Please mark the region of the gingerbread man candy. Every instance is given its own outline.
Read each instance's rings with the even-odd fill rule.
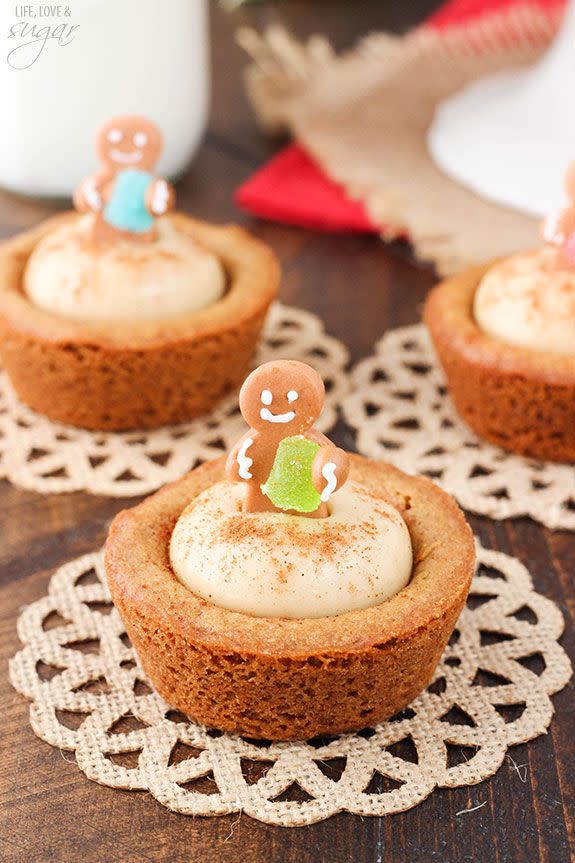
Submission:
[[[301,362],[284,360],[268,362],[255,369],[244,382],[239,397],[240,410],[250,429],[238,442],[229,454],[226,464],[226,476],[231,482],[242,481],[248,486],[243,510],[247,512],[281,511],[309,517],[324,517],[328,515],[327,503],[333,492],[345,483],[349,470],[348,454],[336,447],[322,434],[313,427],[322,410],[325,393],[322,379],[314,369]]]
[[[116,240],[121,237],[135,241],[149,242],[156,238],[155,218],[168,213],[174,206],[175,194],[172,186],[163,178],[154,176],[153,170],[162,150],[162,136],[160,130],[148,119],[137,116],[121,116],[110,119],[99,132],[96,145],[97,154],[103,166],[101,170],[82,181],[74,195],[74,205],[79,212],[94,212],[93,237],[96,241]]]
[[[542,236],[546,243],[553,248],[555,254],[551,256],[552,266],[557,269],[575,269],[575,161],[569,164],[565,176],[565,191],[569,202],[563,208],[551,214],[545,219],[542,229]]]

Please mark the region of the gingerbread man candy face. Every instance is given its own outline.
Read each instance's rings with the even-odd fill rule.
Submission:
[[[248,425],[253,429],[271,437],[301,434],[310,428],[321,413],[325,394],[324,382],[315,370],[303,363],[296,361],[278,361],[264,364],[249,375],[241,388],[239,402],[241,412]]]
[[[96,148],[98,157],[105,167],[111,170],[116,171],[130,167],[146,171],[151,171],[158,160],[162,149],[162,136],[160,130],[148,119],[134,115],[127,115],[110,119],[101,129],[96,144]]]

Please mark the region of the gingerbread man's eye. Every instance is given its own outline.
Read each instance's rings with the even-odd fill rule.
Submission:
[[[115,128],[109,131],[107,135],[108,141],[115,144],[119,143],[123,137],[122,133],[119,129]]]
[[[273,398],[272,394],[270,390],[264,389],[261,393],[261,400],[262,404],[266,405],[270,405],[272,403],[273,399]]]
[[[144,148],[148,142],[148,136],[143,132],[137,132],[133,138],[133,142],[137,148]]]
[[[298,391],[290,390],[287,394],[287,399],[290,404],[297,400],[299,397]]]

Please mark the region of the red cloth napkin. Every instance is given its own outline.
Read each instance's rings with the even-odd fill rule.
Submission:
[[[284,149],[237,190],[235,200],[239,207],[262,218],[315,229],[336,232],[354,231],[380,233],[369,219],[362,204],[349,199],[340,186],[324,175],[319,167],[299,145],[291,145]]]
[[[253,175],[236,191],[235,202],[242,209],[261,218],[332,232],[361,232],[380,233],[378,229],[370,219],[362,204],[348,198],[341,186],[326,177],[320,168],[299,145],[293,144],[281,151]],[[443,29],[453,26],[461,26],[483,15],[504,10],[523,0],[448,0],[422,25]],[[534,5],[546,9],[556,9],[562,0],[529,0]]]
[[[452,26],[461,26],[484,15],[507,10],[516,5],[523,5],[527,0],[448,0],[440,8],[427,19],[424,26],[432,26],[438,29],[445,29]],[[555,10],[561,4],[560,0],[528,0],[529,4],[544,10]]]

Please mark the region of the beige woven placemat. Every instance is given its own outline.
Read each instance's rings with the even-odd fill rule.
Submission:
[[[351,393],[344,400],[343,411],[346,422],[356,431],[356,446],[361,454],[390,462],[406,472],[430,477],[456,498],[465,509],[497,519],[527,515],[553,529],[575,530],[575,466],[531,460],[505,452],[479,439],[458,417],[448,393],[445,378],[435,355],[426,327],[423,323],[387,332],[376,345],[373,354],[353,368]]]
[[[563,628],[562,614],[551,601],[534,591],[527,569],[516,558],[479,548],[479,565],[469,599],[430,686],[401,714],[375,728],[348,735],[296,743],[256,741],[211,731],[188,720],[155,694],[139,665],[107,589],[101,553],[88,554],[61,567],[50,580],[48,594],[25,609],[18,620],[18,634],[25,647],[10,661],[12,685],[32,701],[29,718],[35,733],[53,746],[75,752],[77,765],[89,778],[109,787],[149,791],[160,803],[174,811],[190,815],[218,815],[240,812],[273,825],[296,826],[314,823],[343,810],[359,815],[382,815],[407,810],[425,799],[436,787],[456,787],[478,783],[493,774],[506,759],[519,772],[527,767],[516,764],[507,748],[545,733],[553,713],[550,695],[564,687],[571,674],[571,664],[558,642]]]
[[[237,393],[232,394],[211,413],[188,423],[153,430],[118,433],[92,432],[54,423],[30,410],[18,400],[5,373],[0,371],[0,476],[21,487],[45,493],[57,493],[82,490],[101,495],[124,497],[147,493],[180,476],[201,462],[217,457],[230,448],[244,431],[245,425],[238,408]],[[276,358],[298,359],[310,363],[319,371],[326,385],[325,407],[317,426],[325,432],[335,424],[337,407],[347,390],[348,382],[345,370],[349,355],[341,342],[326,334],[319,318],[312,313],[277,303],[271,308],[254,365]]]
[[[362,201],[385,239],[408,232],[418,256],[434,262],[442,275],[456,272],[471,264],[533,246],[539,237],[537,220],[481,199],[442,174],[427,152],[426,135],[437,104],[472,81],[487,74],[534,61],[542,53],[557,29],[560,12],[551,15],[528,3],[488,15],[463,27],[453,27],[440,31],[430,27],[419,28],[402,38],[380,33],[366,37],[354,50],[337,57],[325,38],[314,37],[302,45],[282,30],[275,27],[259,37],[253,30],[240,30],[238,40],[254,60],[246,71],[247,90],[264,129],[274,132],[287,127],[314,157],[329,177],[342,184],[351,197]]]

